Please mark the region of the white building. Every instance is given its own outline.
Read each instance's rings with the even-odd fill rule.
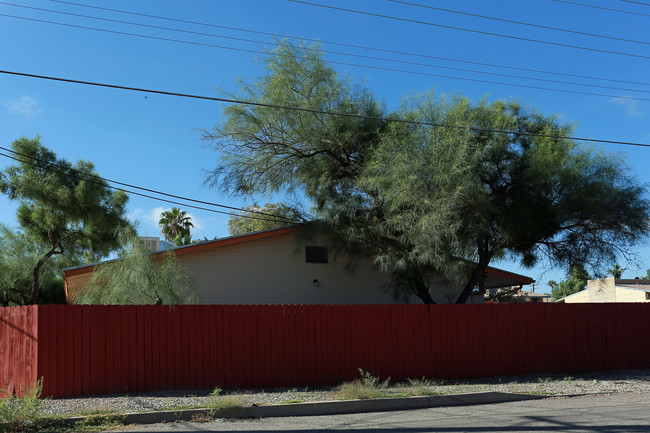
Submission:
[[[344,254],[335,254],[327,239],[315,240],[301,236],[303,226],[291,226],[282,228],[198,243],[173,249],[177,259],[197,281],[199,302],[203,304],[358,304],[421,303],[420,299],[413,295],[397,300],[392,294],[390,274],[376,271],[369,258],[354,258]],[[530,278],[494,268],[487,268],[486,287],[491,288],[529,284],[534,281]],[[64,270],[66,295],[82,290],[94,272],[95,265],[86,265]],[[440,281],[432,283],[431,295],[436,303],[454,303],[462,290],[462,284]],[[482,297],[476,296],[470,301],[483,303]]]
[[[625,279],[605,278],[607,279],[589,280],[586,289],[563,298],[556,301],[563,303],[613,303],[636,302],[650,302],[650,280],[632,279]]]

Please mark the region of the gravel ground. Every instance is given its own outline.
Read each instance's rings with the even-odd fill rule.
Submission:
[[[435,380],[422,380],[392,384],[384,391],[388,396],[454,394],[491,391],[508,392],[519,392],[562,396],[567,395],[627,393],[643,393],[650,392],[650,370],[628,370],[622,371],[566,375],[538,375],[503,377],[457,381]],[[209,406],[211,402],[210,391],[169,391],[124,395],[115,395],[86,398],[46,399],[44,403],[46,413],[60,415],[84,415],[115,412],[121,413],[179,408],[191,406]],[[334,400],[338,399],[336,386],[327,388],[287,388],[223,391],[222,396],[235,396],[241,399],[244,405],[256,405]]]

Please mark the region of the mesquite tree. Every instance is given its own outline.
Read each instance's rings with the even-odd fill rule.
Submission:
[[[243,84],[235,98],[275,106],[235,105],[225,108],[225,121],[203,135],[221,154],[219,163],[208,178],[208,182],[234,195],[301,192],[312,203],[315,217],[348,248],[371,256],[380,269],[394,273],[397,287],[406,288],[427,303],[434,302],[429,291],[435,275],[460,280],[465,287],[457,302],[465,302],[474,289],[483,289],[485,268],[495,259],[511,256],[530,266],[543,259],[561,265],[610,262],[647,234],[649,205],[644,188],[637,183],[619,156],[584,147],[565,137],[571,135],[573,128],[510,100],[474,104],[462,97],[438,98],[431,94],[407,99],[397,112],[388,114],[368,89],[343,79],[323,61],[317,50],[284,44],[267,57],[267,74],[250,84]],[[335,116],[324,111],[343,113]]]
[[[0,172],[0,191],[20,203],[17,213],[17,219],[27,239],[37,245],[40,253],[31,273],[31,289],[26,304],[37,303],[40,287],[40,273],[43,266],[55,255],[67,255],[88,262],[97,261],[119,247],[115,229],[131,225],[125,217],[126,194],[119,191],[112,191],[104,181],[96,177],[93,164],[82,160],[73,165],[64,159],[58,159],[54,153],[40,144],[40,138],[31,139],[22,138],[12,143],[17,163]]]

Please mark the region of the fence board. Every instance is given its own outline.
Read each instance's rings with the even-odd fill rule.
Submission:
[[[223,387],[230,387],[234,385],[236,380],[233,373],[232,363],[233,357],[232,358],[233,351],[232,324],[230,313],[230,306],[220,306],[220,325],[223,331],[222,335],[223,339],[223,369],[224,375]]]
[[[151,388],[152,390],[159,389],[165,389],[161,375],[161,369],[166,361],[163,357],[161,340],[160,335],[162,331],[162,327],[160,325],[160,316],[165,310],[158,308],[153,308],[150,310],[151,342],[151,355],[152,359],[151,376],[150,374],[152,384]]]
[[[57,392],[58,388],[58,380],[63,375],[57,374],[60,352],[57,344],[58,334],[58,325],[55,319],[56,316],[51,308],[50,310],[43,310],[39,316],[38,339],[39,349],[37,365],[39,371],[44,371],[48,378],[43,384],[43,393],[49,395]]]
[[[143,353],[142,355],[144,359],[143,363],[144,367],[142,370],[143,380],[143,391],[147,391],[154,389],[153,374],[153,362],[152,349],[153,331],[151,310],[152,312],[152,306],[145,306],[141,310],[143,314],[142,315],[143,340]],[[156,388],[160,385],[156,384]]]
[[[194,331],[191,319],[188,314],[189,309],[184,306],[177,306],[178,315],[177,316],[180,335],[176,341],[181,355],[175,368],[181,373],[179,381],[180,385],[179,389],[191,389],[190,376],[191,372],[190,361],[190,342]]]
[[[0,308],[0,342],[3,344],[0,344],[0,397],[4,397],[4,393],[8,388],[8,382],[10,377],[9,368],[11,357],[10,359],[9,352],[11,343],[9,339],[9,324],[6,316],[12,311],[7,308]]]
[[[11,312],[9,320],[10,326],[10,359],[16,359],[21,360],[22,340],[19,330],[20,330],[20,317],[21,311],[24,307],[10,311]],[[23,374],[23,370],[16,368],[15,364],[12,364],[13,368],[11,368],[9,384],[9,392],[12,394],[19,391],[19,388],[21,384]]]
[[[256,383],[258,384],[262,382],[261,375],[261,364],[259,349],[259,344],[258,323],[259,315],[254,312],[252,306],[247,306],[246,311],[247,316],[246,320],[248,333],[247,344],[246,346],[248,351],[246,358],[248,365],[247,371],[251,374],[246,374],[247,378],[245,383],[245,387],[250,387]]]
[[[126,392],[128,380],[128,345],[123,336],[126,321],[124,317],[122,308],[116,308],[111,311],[113,319],[114,337],[113,341],[115,349],[114,354],[114,376],[116,382],[114,388],[115,392]]]

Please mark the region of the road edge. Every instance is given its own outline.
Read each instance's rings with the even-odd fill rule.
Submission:
[[[187,421],[197,417],[224,418],[260,418],[327,415],[421,409],[439,407],[480,405],[548,398],[553,396],[536,394],[493,392],[483,392],[478,393],[432,396],[425,396],[356,400],[311,402],[230,408],[218,410],[207,408],[128,413],[123,415],[122,419],[125,424],[152,424],[166,422]],[[86,420],[85,416],[66,418],[69,425]]]

